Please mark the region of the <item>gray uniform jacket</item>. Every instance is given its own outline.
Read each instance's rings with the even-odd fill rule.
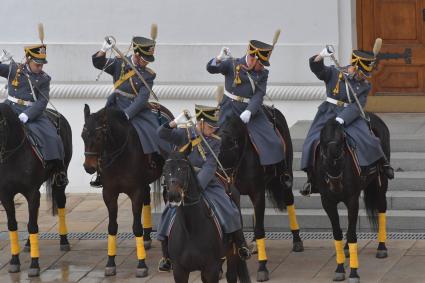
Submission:
[[[50,84],[51,78],[43,71],[38,74],[32,73],[27,65],[20,65],[21,72],[19,76],[16,76],[18,66],[16,63],[6,64],[0,64],[0,76],[8,79],[7,87],[9,96],[26,101],[32,102],[32,106],[27,106],[15,103],[7,99],[4,102],[12,107],[17,114],[25,113],[29,118],[26,124],[27,129],[35,141],[45,161],[58,159],[63,161],[64,155],[64,150],[62,141],[55,127],[44,112],[47,106],[49,99]],[[16,77],[19,85],[15,86],[12,83]],[[34,96],[31,90],[30,84],[28,80],[30,80],[34,90]]]
[[[246,66],[246,56],[238,59],[230,59],[218,63],[215,58],[209,61],[207,65],[207,71],[213,74],[222,73],[225,77],[225,89],[231,94],[250,99],[248,103],[237,101],[225,96],[220,104],[220,113],[219,124],[222,125],[225,120],[231,115],[235,115],[239,116],[245,110],[251,111],[251,117],[247,127],[251,140],[255,145],[258,151],[261,165],[269,165],[277,163],[284,159],[284,150],[283,143],[265,114],[262,109],[263,100],[266,93],[268,74],[269,72],[266,68],[259,72],[253,71],[247,71],[242,67],[240,67],[239,76],[241,83],[236,85],[234,83],[236,66]],[[254,91],[250,80],[248,74],[255,83]]]
[[[329,119],[339,117],[343,119],[346,133],[350,142],[355,150],[359,160],[360,166],[368,166],[375,162],[384,156],[379,139],[370,130],[366,121],[360,117],[360,112],[354,100],[353,95],[350,90],[351,99],[352,103],[345,107],[335,105],[325,101],[319,107],[310,129],[304,142],[301,163],[301,169],[305,170],[307,168],[313,166],[312,162],[313,158],[313,146],[320,138],[320,131]],[[336,94],[332,93],[338,83],[339,71],[333,66],[325,66],[323,60],[314,63],[315,56],[309,59],[311,69],[318,79],[325,81],[326,87],[326,93],[328,97],[348,103],[348,99],[344,80],[340,80],[339,85],[339,92]],[[371,88],[370,84],[366,81],[358,81],[354,79],[349,79],[350,83],[357,94],[360,104],[364,107],[366,104],[368,94]]]
[[[189,154],[188,158],[192,165],[201,169],[197,174],[198,181],[203,190],[203,195],[212,205],[215,213],[225,233],[231,233],[242,228],[239,211],[235,204],[231,201],[230,197],[226,194],[224,186],[217,178],[215,174],[217,169],[217,163],[215,159],[204,142],[200,142],[205,154],[205,160],[199,151],[196,145]],[[169,128],[168,124],[163,124],[158,130],[159,137],[179,147],[188,143],[189,139],[185,129],[173,129]],[[171,207],[168,204],[162,215],[160,224],[158,228],[159,239],[162,240],[167,236],[167,232],[172,219],[175,213],[175,208]],[[205,137],[208,143],[218,157],[221,143],[220,140],[214,137]]]
[[[148,99],[150,94],[148,90],[137,75],[134,75],[122,83],[107,99],[106,107],[117,107],[126,113],[137,132],[145,154],[149,154],[155,152],[160,153],[160,149],[168,153],[171,149],[171,146],[163,141],[160,140],[156,131],[159,126],[159,121],[157,116],[153,113],[149,107]],[[100,70],[104,69],[106,73],[110,74],[113,78],[114,85],[120,79],[121,75],[128,73],[132,69],[121,59],[116,57],[108,60],[105,56],[96,57],[97,53],[92,56],[93,66]],[[151,88],[156,75],[151,69],[138,66],[136,67]],[[127,58],[131,61],[131,55]],[[123,93],[128,94],[123,96]],[[122,67],[124,63],[124,70]]]

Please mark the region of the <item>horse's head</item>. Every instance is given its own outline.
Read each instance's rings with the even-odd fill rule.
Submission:
[[[189,205],[199,202],[200,197],[197,180],[192,166],[190,162],[183,153],[176,151],[171,153],[166,161],[163,170],[167,191],[168,201],[172,206]]]
[[[221,146],[219,158],[221,162],[225,168],[230,168],[234,169],[238,164],[242,155],[245,145],[248,136],[247,131],[245,124],[241,121],[239,117],[234,115],[227,118],[221,126],[218,133],[221,138]]]
[[[342,192],[342,179],[345,161],[345,141],[346,135],[343,126],[337,122],[334,118],[330,118],[320,132],[320,156],[323,163],[325,174],[325,180],[329,185],[331,191],[336,192]]]
[[[122,138],[125,133],[123,122],[127,120],[125,117],[123,112],[115,109],[108,108],[104,108],[95,113],[91,114],[89,106],[86,104],[84,108],[85,124],[81,135],[85,145],[85,158],[84,167],[87,173],[91,174],[95,173],[99,163],[99,159],[106,149],[108,145],[112,145]]]

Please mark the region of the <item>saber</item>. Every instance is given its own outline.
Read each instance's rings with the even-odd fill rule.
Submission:
[[[128,59],[116,46],[116,39],[112,36],[106,36],[105,39],[109,44],[112,44],[112,49],[125,61],[136,74],[141,80],[142,82],[148,90],[151,96],[158,102],[159,102],[159,100],[157,96],[153,91],[141,74],[137,69]]]
[[[331,52],[331,56],[330,56],[333,62],[335,63],[336,67],[340,73],[342,73],[343,76],[346,84],[351,91],[353,95],[355,101],[357,105],[360,112],[360,116],[364,119],[369,122],[371,120],[370,119],[365,113],[362,106],[359,101],[356,93],[351,84],[348,80],[347,76],[341,67],[339,63],[335,57],[334,54],[335,51],[333,46],[331,45],[326,45],[327,50]],[[350,98],[350,93],[347,93],[348,98]]]

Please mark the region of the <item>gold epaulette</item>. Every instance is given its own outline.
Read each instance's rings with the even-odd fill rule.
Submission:
[[[192,140],[188,143],[183,146],[179,149],[179,152],[184,152],[191,144],[192,148],[192,149],[197,145],[201,143],[202,140],[201,137],[198,137]]]
[[[124,75],[118,80],[114,83],[114,89],[116,89],[122,84],[134,75],[135,75],[135,71],[132,70],[128,72]]]

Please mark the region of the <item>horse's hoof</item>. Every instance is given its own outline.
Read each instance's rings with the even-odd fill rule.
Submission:
[[[333,280],[334,281],[344,281],[345,279],[345,273],[335,272],[335,274]]]
[[[388,257],[388,253],[387,250],[377,250],[376,257],[376,258],[383,259],[381,258],[386,258]]]
[[[148,268],[137,268],[136,271],[136,277],[139,278],[147,277],[148,275]]]
[[[30,268],[28,271],[28,277],[38,277],[40,274],[40,268]]]
[[[349,278],[348,282],[351,283],[360,283],[360,278],[359,277],[355,277],[353,278]]]
[[[148,241],[144,241],[144,246],[145,250],[149,250],[151,248],[152,244],[152,240],[146,240]]]
[[[70,245],[71,244],[61,244],[60,247],[60,251],[64,251],[66,252],[71,250]]]
[[[25,245],[23,249],[23,252],[30,252],[30,246]]]
[[[8,272],[11,273],[15,273],[20,272],[20,264],[9,264]]]
[[[344,249],[344,253],[346,258],[349,258],[350,257],[349,250],[350,249]]]
[[[115,276],[116,274],[116,266],[111,266],[113,267],[105,267],[105,276]]]
[[[269,280],[269,273],[266,269],[265,271],[258,271],[257,274],[257,282],[264,282]]]
[[[295,242],[293,243],[293,247],[292,251],[295,252],[303,252],[304,250],[303,242],[301,241],[299,242]]]

